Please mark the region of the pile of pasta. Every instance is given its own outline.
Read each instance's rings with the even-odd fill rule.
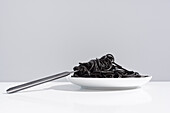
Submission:
[[[138,73],[139,72],[130,71],[124,68],[118,64],[116,63],[115,62],[114,56],[112,54],[108,54],[106,55],[105,55],[98,59],[98,58],[91,60],[88,62],[83,63],[79,63],[79,65],[74,67],[73,70],[75,71],[73,75],[71,76],[74,77],[78,77],[95,78],[120,78],[137,77],[146,77],[148,76],[143,76]]]

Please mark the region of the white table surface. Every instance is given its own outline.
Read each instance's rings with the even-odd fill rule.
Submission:
[[[141,88],[128,90],[111,90],[113,91],[105,90],[105,91],[81,89],[81,87],[72,84],[68,82],[52,82],[43,84],[17,93],[11,94],[6,94],[5,90],[10,87],[16,85],[21,84],[21,82],[0,82],[0,113],[31,113],[35,112],[42,113],[53,113],[51,112],[60,113],[170,113],[170,82],[151,82],[147,84]]]

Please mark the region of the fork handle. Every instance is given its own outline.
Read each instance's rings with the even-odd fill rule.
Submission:
[[[66,76],[67,76],[73,72],[66,72],[68,71],[57,74],[46,77],[39,79],[29,82],[19,85],[12,87],[6,90],[8,94],[17,92],[31,87],[42,84],[48,82],[61,78],[65,77]]]

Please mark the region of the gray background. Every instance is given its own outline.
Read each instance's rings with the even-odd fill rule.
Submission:
[[[170,46],[170,0],[140,0],[142,1],[134,0],[0,0],[0,81],[26,81],[42,77],[67,70],[72,70],[72,68],[80,62],[87,61],[93,58],[100,57],[107,53],[113,53],[116,59],[116,62],[128,69],[153,76],[153,80],[170,80],[169,70],[170,60],[169,62],[170,54],[169,50]]]

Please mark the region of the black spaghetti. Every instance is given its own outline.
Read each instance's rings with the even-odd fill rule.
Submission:
[[[137,77],[145,77],[147,76],[143,76],[138,73],[139,72],[130,71],[124,68],[116,63],[115,62],[114,56],[112,54],[108,54],[104,56],[99,59],[90,60],[89,62],[83,63],[79,63],[79,66],[76,66],[72,69],[75,71],[77,71],[71,76],[74,77],[78,77],[95,78],[120,78]]]

